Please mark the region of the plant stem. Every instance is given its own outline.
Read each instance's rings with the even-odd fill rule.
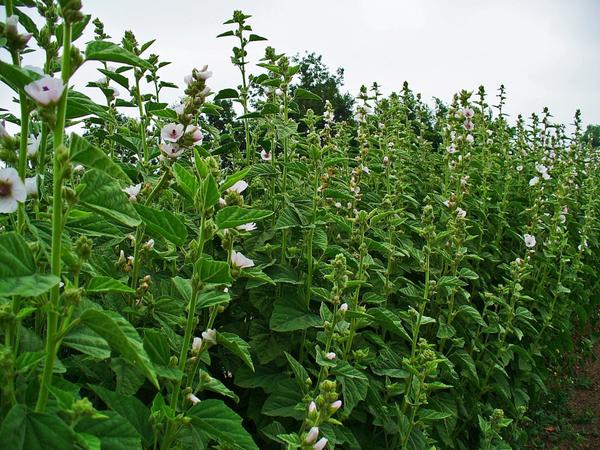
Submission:
[[[71,24],[64,20],[63,36],[62,78],[65,88],[58,105],[56,121],[54,133],[53,176],[52,234],[51,263],[51,274],[60,278],[61,270],[61,256],[62,212],[62,197],[63,163],[61,156],[64,139],[65,120],[68,91],[68,83],[71,73],[70,61],[71,51]],[[57,343],[55,336],[57,328],[60,298],[60,288],[57,283],[51,290],[50,299],[50,309],[47,316],[46,352],[45,363],[35,410],[42,413],[45,409],[48,397],[48,391],[52,381],[52,375],[57,349]]]

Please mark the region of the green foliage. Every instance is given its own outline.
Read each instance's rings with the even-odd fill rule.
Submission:
[[[240,85],[211,94],[209,68],[195,69],[187,78],[181,104],[172,110],[161,98],[161,90],[178,88],[159,76],[168,63],[146,53],[154,41],[139,43],[129,30],[118,45],[110,42],[99,19],[94,20],[96,38],[86,45],[85,60],[106,77],[88,84],[106,97],[102,106],[75,89],[63,89],[50,103],[22,91],[41,75],[0,61],[0,79],[19,94],[21,118],[3,114],[22,129],[21,135],[0,137],[0,166],[15,167],[17,178],[39,183],[24,200],[12,169],[0,171],[0,447],[19,449],[246,449],[269,448],[494,449],[525,448],[551,373],[567,370],[563,355],[573,347],[571,336],[592,328],[598,311],[600,171],[596,126],[582,132],[579,112],[571,135],[547,111],[509,123],[503,110],[505,95],[501,86],[497,105],[490,105],[485,90],[457,93],[448,105],[437,100],[433,110],[404,83],[398,91],[383,97],[377,84],[361,88],[355,100],[341,92],[343,70],[332,74],[315,53],[294,60],[268,46],[256,68],[248,58],[248,47],[266,39],[253,32],[248,15],[236,10],[221,37],[233,38],[232,62],[240,72]],[[5,2],[7,10],[17,5],[21,25],[34,34],[48,74],[60,72],[66,86],[84,57],[71,46],[90,22],[77,1],[60,1],[60,9],[43,1],[25,15],[24,2]],[[1,45],[16,58],[27,52],[25,36],[2,30]],[[66,126],[83,123],[84,135],[65,135]],[[37,152],[27,152],[31,133],[42,141]],[[116,99],[115,83],[128,92]]]

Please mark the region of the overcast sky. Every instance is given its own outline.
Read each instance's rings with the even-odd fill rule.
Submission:
[[[215,74],[209,82],[214,91],[239,85],[239,74],[229,60],[233,38],[215,39],[216,35],[228,29],[223,24],[236,8],[254,16],[249,20],[256,34],[269,38],[268,42],[255,43],[249,57],[254,64],[262,55],[267,44],[290,55],[313,51],[323,55],[323,61],[331,68],[345,68],[345,88],[355,95],[361,84],[381,83],[384,93],[400,89],[404,80],[427,100],[434,96],[448,102],[454,93],[462,89],[474,90],[482,83],[493,96],[500,84],[505,83],[508,95],[507,112],[511,114],[539,112],[547,105],[558,122],[571,123],[576,108],[582,108],[584,123],[600,123],[600,0],[425,0],[421,1],[391,0],[219,0],[215,1],[173,0],[166,2],[142,0],[84,0],[84,12],[104,21],[106,32],[117,42],[125,30],[131,29],[140,42],[157,38],[150,50],[173,64],[162,70],[163,79],[183,85],[182,79],[192,68],[208,64]],[[92,62],[75,76],[76,84],[98,78]],[[174,101],[182,91],[170,90],[165,100]],[[1,90],[2,107],[9,101],[7,90]],[[36,63],[35,56],[29,56],[25,63]],[[84,38],[76,43],[83,48]],[[82,89],[89,95],[94,90]],[[262,70],[251,65],[253,71]]]

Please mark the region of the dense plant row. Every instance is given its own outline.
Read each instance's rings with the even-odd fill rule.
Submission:
[[[15,135],[0,127],[0,299],[1,448],[15,449],[252,448],[503,449],[523,447],[531,424],[530,407],[544,393],[549,367],[569,344],[575,328],[586,324],[598,305],[599,158],[582,138],[579,113],[570,136],[547,112],[507,122],[503,87],[492,107],[484,90],[458,93],[449,104],[430,109],[407,87],[385,98],[376,86],[359,91],[354,121],[338,121],[329,103],[323,115],[299,114],[301,101],[322,102],[318,95],[293,84],[299,68],[269,46],[256,74],[251,76],[246,46],[265,39],[251,32],[247,16],[237,10],[221,36],[235,39],[232,62],[240,70],[241,85],[212,94],[209,84],[212,74],[206,66],[186,77],[180,104],[161,103],[161,90],[179,88],[158,75],[165,64],[129,31],[117,45],[95,19],[95,37],[81,53],[75,45],[89,22],[78,0],[4,1],[7,18],[0,31],[12,62],[0,61],[0,78],[17,94],[21,117],[3,115],[20,129]],[[68,83],[74,71],[95,60],[103,77],[87,85],[105,93],[106,105],[97,104]],[[33,39],[46,61],[42,70],[24,65]],[[220,120],[223,100],[238,103],[242,116],[230,121]],[[65,134],[68,127],[83,123],[86,132]],[[134,110],[139,120],[123,114]]]

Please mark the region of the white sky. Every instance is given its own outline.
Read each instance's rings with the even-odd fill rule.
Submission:
[[[333,69],[340,66],[345,69],[345,87],[355,96],[361,84],[381,83],[384,94],[400,89],[404,80],[427,100],[434,96],[448,102],[454,93],[462,89],[476,90],[481,83],[494,96],[500,83],[505,83],[508,95],[507,112],[511,114],[539,112],[547,105],[558,122],[571,123],[576,108],[582,108],[584,123],[600,123],[600,26],[600,0],[412,0],[249,0],[185,1],[153,2],[146,0],[84,0],[84,13],[100,18],[113,41],[119,41],[124,31],[131,28],[140,42],[157,39],[150,51],[173,63],[162,70],[162,79],[183,85],[182,77],[193,69],[207,63],[215,75],[208,82],[214,91],[239,85],[239,74],[229,61],[234,38],[215,39],[216,35],[228,29],[221,23],[230,18],[235,8],[253,15],[250,21],[255,33],[268,38],[268,42],[254,43],[250,58],[254,64],[262,55],[267,44],[290,55],[307,51],[322,54],[324,63]],[[101,76],[93,70],[94,63],[86,63],[73,80],[80,86]],[[0,93],[0,106],[8,108],[11,96],[5,88]],[[174,101],[182,91],[168,90],[164,100]],[[35,56],[27,56],[25,64],[34,64],[38,61]],[[92,89],[80,89],[97,100]],[[76,43],[81,49],[84,45],[86,36]],[[495,105],[497,99],[489,97],[488,102]],[[0,56],[5,61],[8,57],[4,51]],[[252,72],[263,70],[252,65]],[[88,33],[94,29],[90,22]]]

